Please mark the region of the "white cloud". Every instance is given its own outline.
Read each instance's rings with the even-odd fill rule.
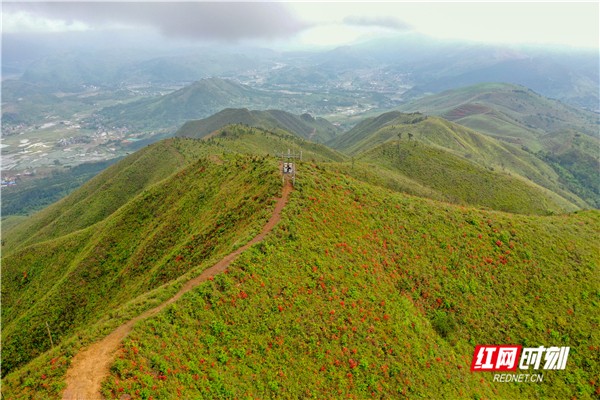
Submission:
[[[88,25],[82,22],[74,21],[70,23],[64,20],[48,18],[42,16],[38,16],[25,11],[18,11],[14,12],[2,12],[2,31],[6,33],[23,32],[34,32],[38,33],[49,32],[58,32],[83,31],[90,29]]]
[[[291,3],[290,7],[298,17],[306,21],[318,24],[340,24],[345,21],[352,23],[358,18],[364,22],[363,26],[372,25],[365,22],[387,21],[388,25],[394,21],[409,25],[414,31],[437,38],[465,40],[492,43],[521,43],[554,44],[593,48],[599,48],[600,6],[598,2],[532,2],[434,2],[372,2]]]

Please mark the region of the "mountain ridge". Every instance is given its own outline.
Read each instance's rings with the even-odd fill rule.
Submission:
[[[244,251],[254,244],[262,241],[279,221],[281,217],[281,212],[287,201],[292,188],[289,178],[284,183],[281,196],[278,200],[269,221],[263,226],[261,232],[241,247],[226,256],[214,265],[204,270],[201,274],[186,282],[176,294],[156,307],[145,312],[117,328],[105,338],[77,354],[73,359],[72,364],[66,374],[66,386],[62,399],[69,399],[92,398],[101,396],[101,383],[109,373],[109,366],[114,360],[116,351],[119,345],[131,331],[135,323],[156,314],[204,281],[211,279],[217,274],[224,272],[231,263]]]
[[[600,207],[600,161],[598,161],[600,114],[577,109],[557,101],[543,97],[529,89],[518,85],[488,83],[452,90],[439,94],[425,97],[402,106],[401,109],[413,111],[417,110],[429,114],[437,115],[464,126],[519,146],[550,165],[559,176],[562,184],[594,207]],[[579,160],[578,164],[572,161]]]
[[[207,118],[200,120],[187,121],[174,135],[179,136],[195,138],[202,138],[227,125],[234,124],[243,124],[268,130],[284,130],[295,134],[305,139],[316,142],[325,142],[331,139],[340,133],[339,129],[323,118],[315,118],[307,113],[300,115],[296,115],[280,110],[265,110],[265,111],[242,109],[235,109],[227,108]]]
[[[520,138],[520,144],[527,145],[538,150],[527,141],[531,135],[537,137],[568,129],[572,129],[590,136],[597,136],[598,115],[588,111],[578,109],[540,95],[528,88],[520,85],[501,83],[484,83],[450,90],[437,94],[423,97],[400,107],[403,111],[419,112],[441,116],[449,120],[491,135]],[[481,123],[477,126],[475,121],[469,121],[480,115],[490,114],[490,117],[500,119],[502,123],[486,126]],[[501,129],[507,123],[518,127],[518,131],[513,130],[511,126]]]
[[[369,118],[356,125],[353,129],[331,140],[328,144],[334,148],[351,155],[356,156],[378,145],[392,140],[417,141],[448,151],[454,155],[492,170],[496,169],[516,174],[527,180],[544,187],[558,194],[569,202],[581,207],[591,206],[580,198],[576,194],[564,189],[559,175],[554,171],[552,167],[539,158],[513,145],[498,140],[470,129],[443,119],[418,113],[407,114],[397,111],[392,111],[373,118]]]
[[[63,229],[62,237],[41,236],[26,245],[3,252],[3,396],[17,399],[38,396],[59,399],[65,387],[64,378],[76,352],[172,296],[187,281],[253,238],[267,219],[281,186],[278,161],[271,153],[276,145],[303,149],[307,156],[297,163],[296,187],[278,225],[264,241],[249,248],[228,270],[195,288],[169,307],[137,325],[123,343],[102,389],[104,397],[164,398],[180,389],[180,397],[236,395],[243,392],[262,397],[316,395],[335,391],[362,397],[374,393],[392,397],[410,393],[427,397],[493,396],[495,390],[504,397],[545,397],[551,393],[563,395],[590,394],[596,389],[587,383],[599,369],[588,348],[596,340],[580,330],[593,332],[593,304],[598,256],[588,244],[598,240],[598,210],[552,216],[520,215],[421,198],[391,191],[339,171],[337,166],[353,168],[348,157],[285,132],[271,132],[247,126],[228,125],[206,140],[175,138],[153,145],[115,165],[111,173],[96,177],[88,184],[98,188],[132,164],[148,173],[165,160],[159,150],[165,146],[180,154],[181,164],[166,168],[161,180],[138,186],[118,209],[92,225]],[[550,385],[491,388],[468,370],[475,343],[505,342],[508,334],[512,342],[577,347],[569,362],[578,368],[558,372]],[[400,149],[414,150],[416,141],[405,140]],[[86,196],[75,192],[72,198],[88,205]],[[575,287],[587,295],[565,297]],[[148,164],[131,162],[147,156]],[[56,344],[51,350],[47,329]],[[512,307],[505,306],[508,297],[514,300]],[[393,151],[395,142],[382,144]],[[502,319],[501,331],[493,322]],[[256,379],[238,379],[256,374]]]
[[[131,103],[104,108],[98,113],[105,119],[106,123],[149,128],[155,127],[178,126],[187,120],[206,117],[224,108],[249,104],[260,104],[264,106],[271,104],[270,95],[257,89],[229,80],[217,78],[205,78],[184,87],[174,92],[154,98],[138,100]]]

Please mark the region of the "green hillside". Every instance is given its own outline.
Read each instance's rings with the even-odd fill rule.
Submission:
[[[374,133],[387,126],[406,125],[410,125],[417,124],[428,118],[424,115],[419,113],[406,114],[398,111],[391,111],[372,117],[364,119],[347,132],[329,141],[327,144],[333,148],[342,150],[351,154],[355,154],[359,152],[375,146],[391,138],[391,135],[381,138],[371,137]]]
[[[595,207],[600,207],[600,161],[598,160],[600,116],[596,113],[571,107],[558,101],[546,98],[522,86],[505,84],[480,84],[425,97],[409,103],[400,108],[405,111],[418,111],[428,114],[439,115],[446,119],[528,149],[553,167],[555,171],[560,177],[560,183]],[[574,159],[582,161],[574,163]]]
[[[595,138],[572,131],[563,131],[547,135],[543,139],[543,145],[547,150],[538,152],[537,156],[553,167],[560,177],[560,181],[570,190],[582,198],[589,204],[600,209],[600,142]]]
[[[111,166],[70,195],[56,203],[46,208],[8,233],[4,232],[3,236],[6,242],[5,251],[61,236],[88,227],[110,215],[146,188],[162,180],[194,160],[196,156],[197,148],[188,147],[185,152],[177,146],[177,141],[167,140],[155,145],[147,147]]]
[[[228,125],[212,133],[210,137],[206,137],[201,141],[189,138],[179,138],[179,140],[187,140],[191,142],[202,143],[202,154],[207,154],[215,155],[233,153],[239,153],[253,155],[272,155],[276,153],[286,152],[288,149],[296,153],[302,152],[303,159],[315,161],[345,161],[348,157],[322,144],[311,142],[281,129],[270,131],[264,129],[242,125]]]
[[[271,133],[260,129],[241,126],[227,126],[205,141],[180,138],[165,140],[142,150],[116,164],[61,201],[3,231],[3,315],[4,371],[8,371],[47,349],[49,344],[43,320],[47,315],[56,342],[92,322],[111,309],[175,279],[228,245],[235,245],[256,229],[255,223],[265,218],[265,198],[261,204],[255,204],[258,198],[272,197],[272,186],[239,191],[252,179],[265,183],[264,171],[269,170],[276,178],[278,166],[273,159],[246,178],[247,172],[237,171],[240,167],[244,169],[249,157],[259,157],[288,149],[303,153],[305,159],[319,161],[342,161],[344,157],[321,145],[308,142],[289,133]],[[202,257],[180,263],[175,253],[184,254],[203,245]],[[231,198],[231,204],[223,207],[222,198]],[[190,219],[193,215],[207,215],[197,221]],[[131,281],[125,277],[133,273],[139,280]],[[184,209],[191,203],[199,202],[192,210]],[[251,196],[252,208],[245,208]],[[229,193],[229,189],[238,191],[235,195]],[[226,230],[235,226],[235,232]],[[93,282],[94,290],[87,286]],[[107,296],[115,301],[105,301]]]
[[[3,230],[2,278],[2,396],[13,399],[60,398],[72,356],[132,318],[168,299],[187,281],[254,237],[270,216],[282,185],[275,151],[303,151],[295,187],[278,227],[264,240],[243,253],[227,272],[203,284],[157,315],[138,322],[120,349],[102,389],[107,398],[149,399],[266,397],[495,398],[591,398],[599,389],[600,360],[597,356],[600,254],[593,245],[600,240],[600,213],[595,210],[555,216],[528,216],[483,209],[479,206],[525,213],[559,212],[560,199],[525,181],[467,160],[457,149],[473,151],[472,159],[510,154],[512,147],[439,119],[415,115],[371,122],[373,147],[357,135],[354,159],[281,130],[272,131],[241,125],[227,125],[203,139],[174,138],[151,145],[117,163],[60,202]],[[543,385],[494,384],[491,374],[469,372],[475,344],[516,344],[533,347],[571,346],[569,362],[565,371],[544,371]],[[431,200],[391,191],[385,187],[439,200]],[[439,134],[441,125],[454,135]]]
[[[86,228],[70,232],[14,251],[3,259],[3,371],[7,372],[50,348],[45,323],[49,324],[55,344],[121,305],[160,286],[168,283],[197,268],[205,261],[247,241],[262,224],[269,213],[270,199],[276,195],[279,186],[275,161],[230,156],[220,165],[208,159],[202,158],[183,169],[169,179],[142,191],[109,216]]]
[[[243,124],[268,130],[284,130],[295,134],[308,140],[315,142],[324,142],[330,140],[339,134],[340,130],[323,118],[314,118],[309,114],[305,114],[298,116],[284,111],[276,110],[259,111],[255,110],[239,109],[225,109],[207,118],[200,120],[188,121],[176,132],[175,136],[198,138],[204,137],[226,125],[233,124]]]
[[[567,188],[559,175],[550,165],[539,158],[511,144],[503,142],[440,118],[428,116],[418,113],[405,114],[395,111],[383,114],[377,117],[366,119],[344,134],[339,136],[328,142],[330,146],[357,157],[363,152],[390,141],[406,141],[419,142],[448,152],[487,169],[515,175],[529,181],[535,186],[541,186],[557,194],[565,201],[575,207],[586,208],[591,206]]]
[[[575,211],[573,205],[551,192],[517,177],[498,171],[491,171],[443,150],[415,141],[387,142],[358,156],[358,160],[382,166],[388,170],[398,172],[424,187],[429,187],[435,196],[426,196],[459,204],[488,207],[495,210],[526,214],[536,214],[559,213],[567,211]]]
[[[406,111],[417,111],[438,116],[482,132],[531,147],[535,151],[540,150],[539,138],[547,134],[570,129],[598,138],[598,114],[572,107],[558,101],[546,98],[523,86],[499,83],[490,83],[471,86],[447,91],[410,102],[399,109]]]
[[[229,154],[270,155],[290,149],[296,152],[302,151],[305,159],[320,161],[344,161],[346,157],[322,145],[310,142],[286,132],[270,132],[259,128],[231,125],[219,130],[209,139],[202,141],[180,138],[168,139],[149,146],[137,152],[108,168],[70,195],[36,214],[10,230],[4,230],[3,235],[5,242],[4,252],[8,253],[14,249],[62,236],[90,226],[106,218],[144,190],[170,176],[201,157],[208,157],[217,161]]]
[[[299,166],[298,185],[278,227],[265,241],[252,247],[237,260],[228,272],[198,287],[158,315],[139,323],[124,343],[103,388],[106,398],[210,398],[257,397],[296,398],[300,397],[467,398],[591,398],[600,387],[597,378],[600,368],[596,348],[598,341],[599,255],[589,243],[599,242],[600,212],[590,211],[555,217],[521,216],[446,204],[394,193],[359,181],[306,161]],[[516,343],[526,346],[571,346],[567,367],[564,371],[545,371],[543,384],[514,385],[493,383],[491,374],[469,372],[475,344]],[[248,165],[240,181],[222,166],[204,160],[187,169],[163,189],[158,186],[137,201],[151,198],[167,211],[177,195],[166,189],[189,185],[190,197],[187,201],[176,202],[168,220],[182,213],[206,216],[191,199],[200,192],[195,188],[209,184],[222,188],[245,183],[243,192],[249,195],[261,175],[276,190],[275,160],[236,157],[230,161]],[[10,398],[59,397],[68,360],[78,349],[63,344],[3,379],[3,394]],[[244,201],[242,209],[252,208],[269,199],[265,191],[258,201]],[[201,247],[194,247],[183,254],[184,263],[197,257]],[[132,281],[141,281],[131,269],[122,273]],[[236,205],[229,188],[227,206]],[[133,204],[125,210],[144,210]],[[225,226],[240,230],[239,223]]]
[[[257,108],[272,108],[278,105],[274,103],[271,94],[228,80],[213,78],[207,78],[194,83],[174,92],[154,98],[144,99],[129,103],[105,108],[98,114],[104,118],[105,124],[114,124],[134,127],[140,129],[151,129],[177,126],[188,120],[203,118],[229,107],[241,107],[251,104]]]
[[[593,349],[599,341],[595,328],[598,303],[598,254],[586,244],[598,239],[599,214],[595,211],[564,217],[526,217],[462,208],[394,194],[309,165],[302,165],[302,182],[285,211],[287,218],[273,235],[238,260],[230,273],[203,285],[165,312],[140,324],[125,342],[103,392],[110,399],[129,393],[133,398],[165,398],[284,397],[481,398],[588,397],[597,389],[598,360]],[[567,371],[546,372],[544,385],[493,385],[490,375],[469,372],[475,343],[522,343],[528,346],[570,345],[572,350]]]

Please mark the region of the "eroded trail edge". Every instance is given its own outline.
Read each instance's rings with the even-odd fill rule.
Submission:
[[[186,283],[175,295],[158,306],[143,313],[131,320],[120,326],[103,339],[93,344],[73,357],[71,365],[66,374],[66,388],[63,394],[63,400],[85,400],[102,399],[101,391],[101,384],[108,375],[110,366],[122,341],[131,331],[136,322],[156,314],[172,303],[178,300],[181,296],[209,278],[224,271],[240,254],[251,246],[263,240],[266,236],[281,219],[281,212],[287,201],[292,188],[291,183],[286,180],[282,190],[282,197],[278,199],[272,215],[268,222],[264,225],[260,233],[243,246],[226,256],[217,263]]]

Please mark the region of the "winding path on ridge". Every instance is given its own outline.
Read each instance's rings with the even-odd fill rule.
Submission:
[[[183,287],[172,297],[158,306],[143,313],[120,326],[102,340],[94,343],[73,357],[71,365],[66,374],[66,388],[63,394],[63,400],[85,400],[102,399],[101,391],[101,383],[109,375],[109,368],[123,339],[129,334],[136,322],[156,314],[179,299],[182,295],[213,276],[226,270],[229,265],[240,254],[251,246],[263,240],[267,235],[281,219],[281,212],[287,201],[293,185],[286,179],[282,191],[282,197],[278,199],[272,215],[268,222],[264,225],[260,233],[243,246],[226,256],[213,266],[205,270],[198,276],[185,283]]]

